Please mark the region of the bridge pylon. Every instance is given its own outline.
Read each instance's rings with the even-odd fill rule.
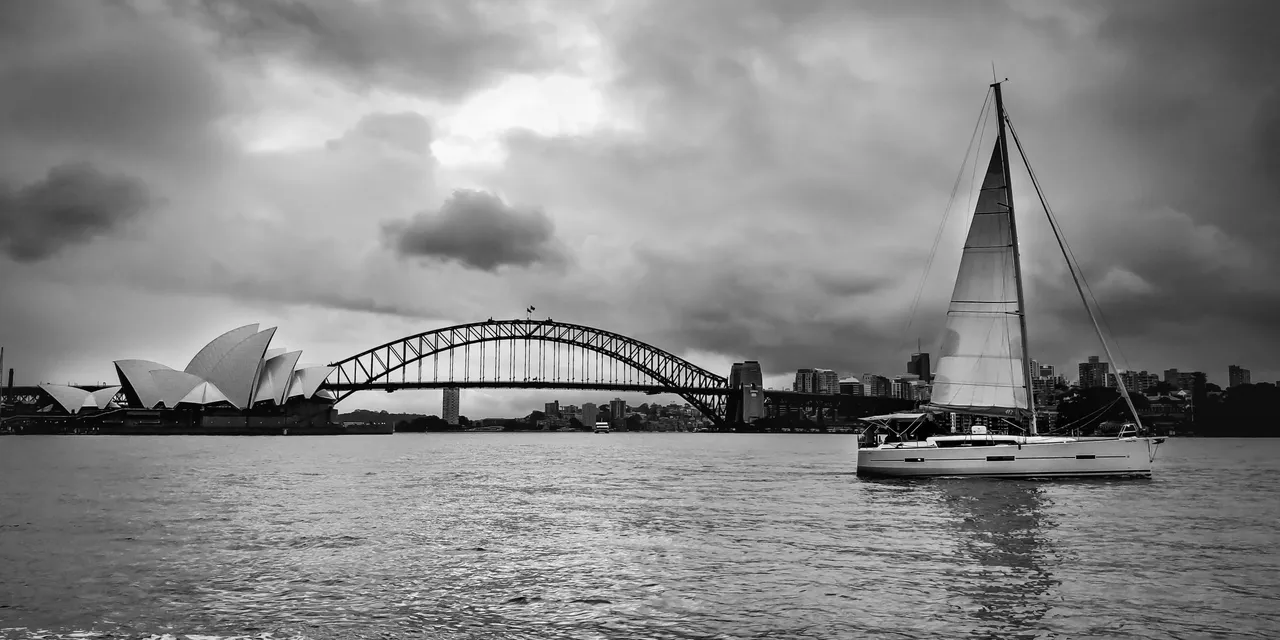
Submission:
[[[758,361],[746,361],[732,365],[728,380],[729,392],[726,404],[726,421],[730,424],[749,424],[766,416],[765,407],[762,369]]]

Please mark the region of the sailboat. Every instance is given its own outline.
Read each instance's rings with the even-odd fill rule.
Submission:
[[[1077,268],[1053,218],[1003,105],[1000,81],[992,84],[999,134],[979,192],[950,303],[930,401],[917,412],[871,417],[873,435],[877,428],[889,431],[884,441],[874,440],[858,451],[857,474],[867,476],[924,477],[932,476],[1029,477],[1150,477],[1156,450],[1164,438],[1142,437],[1141,421],[1119,375],[1115,380],[1135,422],[1124,425],[1115,437],[1078,437],[1038,435],[1027,336],[1027,318],[1009,162],[1009,130],[1036,189],[1081,298],[1109,359],[1114,362],[1080,281]],[[927,435],[927,431],[951,431],[952,435]]]

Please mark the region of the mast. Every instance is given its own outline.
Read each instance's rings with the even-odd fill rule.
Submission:
[[[1029,435],[1036,435],[1037,429],[1027,336],[1026,309],[1013,198],[1006,132],[1005,112],[1003,106],[1000,81],[991,85],[994,93],[998,124],[998,139],[1001,151],[1001,155],[1009,221],[1010,236],[1013,252],[1013,262],[1018,308],[1017,313],[1020,325],[1023,376],[1028,409],[1031,415]]]

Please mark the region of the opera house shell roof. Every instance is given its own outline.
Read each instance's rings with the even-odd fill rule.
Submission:
[[[114,361],[121,387],[131,406],[146,408],[174,408],[181,406],[229,405],[242,410],[263,404],[282,405],[295,397],[332,399],[331,395],[317,389],[335,368],[326,366],[297,368],[301,352],[269,347],[275,327],[259,331],[257,323],[233,329],[219,336],[200,349],[183,370],[179,371],[160,363],[133,359]],[[46,389],[65,409],[78,402],[85,407],[89,401],[68,391],[58,390],[67,400]]]

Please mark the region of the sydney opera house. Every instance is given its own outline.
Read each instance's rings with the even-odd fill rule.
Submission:
[[[104,429],[155,432],[192,429],[202,432],[286,432],[290,429],[309,431],[336,427],[333,395],[318,388],[334,369],[328,366],[298,367],[302,351],[269,346],[277,328],[261,330],[255,323],[225,332],[200,349],[182,371],[149,360],[127,359],[113,362],[120,385],[93,389],[43,383],[38,387],[53,400],[44,411],[73,417],[80,423]]]

